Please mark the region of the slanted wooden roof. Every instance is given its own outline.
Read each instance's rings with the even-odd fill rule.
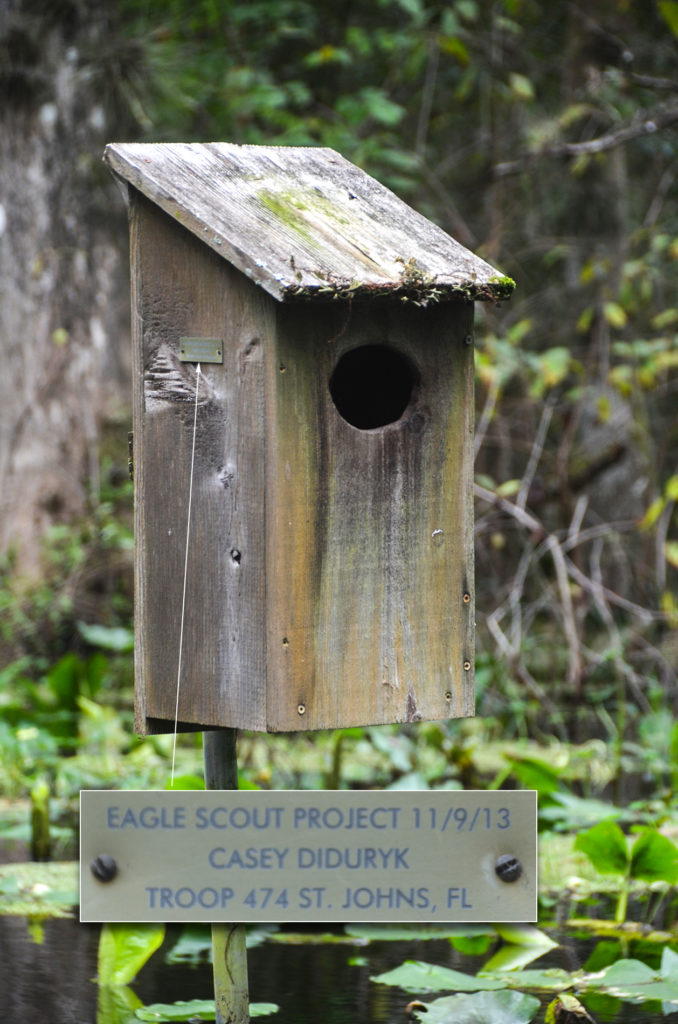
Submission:
[[[471,299],[501,299],[509,296],[515,284],[407,205],[384,186],[329,148],[242,146],[223,143],[115,144],[108,146],[103,157],[112,170],[163,209],[278,300],[296,298],[361,297],[392,293],[422,303],[461,296]]]

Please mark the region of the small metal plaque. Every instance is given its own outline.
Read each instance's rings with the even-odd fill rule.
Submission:
[[[180,342],[179,357],[181,362],[210,363],[223,364],[223,343],[221,339],[207,338],[181,337]]]
[[[536,794],[531,791],[360,792],[168,791],[82,791],[81,796],[81,922],[222,922],[478,922],[535,921],[537,916],[537,835]]]

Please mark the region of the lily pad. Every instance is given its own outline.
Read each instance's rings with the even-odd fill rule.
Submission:
[[[663,959],[658,973],[641,961],[630,959],[621,959],[596,975],[585,976],[581,981],[582,987],[598,989],[625,1001],[640,1002],[651,1000],[660,1000],[665,1004],[678,1005],[678,978],[673,958]]]
[[[532,1021],[540,1006],[539,1000],[527,994],[508,991],[482,991],[477,993],[444,997],[422,1006],[416,1013],[420,1020],[426,1024],[503,1024],[528,1024]]]
[[[572,988],[574,984],[579,984],[581,973],[571,973],[561,968],[549,968],[541,970],[524,970],[503,974],[505,985],[515,989],[524,988],[550,992],[558,992]]]
[[[153,1022],[212,1021],[216,1020],[216,1010],[214,1000],[192,1000],[190,1001],[178,1001],[172,1004],[164,1004],[158,1003],[145,1006],[136,1010],[135,1016],[140,1020],[146,1022]],[[250,1018],[274,1014],[280,1009],[276,1004],[268,1003],[252,1003],[249,1007]]]
[[[572,988],[587,992],[602,993],[627,1002],[643,1002],[658,999],[671,1008],[678,1004],[678,954],[665,948],[659,972],[637,959],[621,959],[600,971],[593,973],[578,972],[572,973],[556,968],[542,971],[534,970],[517,971],[503,976],[505,985],[513,989],[528,989],[542,991],[562,992]]]
[[[375,982],[399,987],[410,992],[429,992],[444,991],[473,992],[483,990],[497,990],[505,987],[505,981],[500,979],[469,975],[447,968],[419,961],[407,961],[398,967],[380,975],[374,976],[370,979]]]

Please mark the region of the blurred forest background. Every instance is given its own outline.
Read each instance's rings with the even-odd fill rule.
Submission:
[[[198,141],[332,146],[518,282],[515,296],[499,308],[478,303],[476,436],[477,720],[370,733],[371,750],[383,751],[385,768],[359,779],[359,757],[342,769],[341,750],[365,735],[299,739],[298,745],[327,744],[318,769],[321,784],[497,785],[512,771],[520,783],[534,782],[523,757],[488,775],[476,751],[493,739],[569,748],[564,763],[585,762],[589,793],[603,793],[630,757],[641,779],[672,795],[678,782],[678,684],[678,2],[674,0],[370,0],[4,0],[0,17],[0,408],[0,763],[6,795],[19,797],[43,775],[65,797],[84,785],[152,785],[167,772],[165,736],[139,742],[131,728],[132,500],[126,465],[131,402],[127,230],[124,203],[100,156],[107,141]],[[298,752],[293,758],[246,736],[240,745],[243,769],[256,784],[319,783]],[[555,791],[563,782],[549,776],[545,754],[538,781]],[[197,739],[182,739],[189,772]]]

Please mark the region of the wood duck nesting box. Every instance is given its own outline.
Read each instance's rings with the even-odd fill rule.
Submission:
[[[134,467],[136,494],[137,726],[142,732],[174,729],[183,580],[194,414],[197,418],[178,728],[230,727],[282,732],[473,715],[474,630],[472,506],[473,300],[505,298],[513,285],[374,180],[330,149],[256,147],[221,144],[109,145],[105,161],[129,185],[135,374]]]

